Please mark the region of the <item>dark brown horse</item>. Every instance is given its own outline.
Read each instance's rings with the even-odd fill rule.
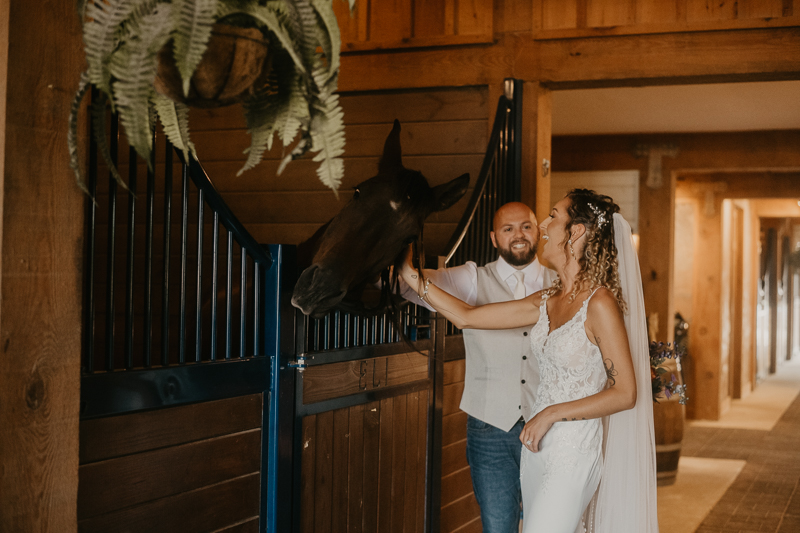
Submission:
[[[400,124],[396,119],[393,128],[386,140],[377,175],[356,186],[353,196],[340,213],[319,230],[308,242],[298,248],[298,255],[311,256],[310,265],[302,273],[295,287],[292,299],[293,305],[309,316],[320,317],[340,305],[347,294],[377,279],[380,274],[404,255],[408,245],[420,239],[425,220],[431,213],[449,208],[466,193],[470,175],[465,174],[444,184],[431,188],[421,172],[407,169],[402,165],[400,141]]]

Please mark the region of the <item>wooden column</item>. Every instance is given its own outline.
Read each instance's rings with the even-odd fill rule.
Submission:
[[[550,203],[551,133],[552,117],[552,98],[551,91],[538,82],[525,82],[523,90],[522,141],[523,150],[522,156],[521,188],[522,192],[521,201],[533,208],[539,222],[549,213]]]
[[[0,365],[0,532],[28,531],[62,533],[76,531],[78,447],[82,233],[84,197],[78,189],[70,167],[66,144],[68,111],[83,65],[81,29],[73,2],[48,2],[43,4],[14,0],[2,3],[2,27],[2,55],[8,54],[2,78],[7,85],[0,131],[5,135],[3,164],[2,303],[0,307],[1,356]]]
[[[722,389],[720,376],[721,372],[721,288],[722,256],[721,239],[722,235],[721,198],[712,195],[708,201],[704,198],[700,199],[695,219],[697,223],[695,230],[694,253],[695,257],[692,296],[692,312],[693,322],[690,327],[689,344],[689,353],[692,358],[693,375],[690,380],[693,408],[692,418],[717,420],[720,415]]]

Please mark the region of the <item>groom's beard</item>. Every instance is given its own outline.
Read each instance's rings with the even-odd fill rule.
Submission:
[[[498,253],[506,262],[513,266],[525,266],[531,263],[535,259],[537,248],[536,244],[532,245],[527,241],[521,240],[510,243],[509,248],[498,247]],[[528,246],[515,250],[513,246],[520,243],[526,244]]]

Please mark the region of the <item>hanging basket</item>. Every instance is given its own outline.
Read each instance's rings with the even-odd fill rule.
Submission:
[[[245,28],[218,23],[214,25],[207,48],[191,79],[188,97],[184,95],[182,80],[174,60],[172,45],[172,40],[160,50],[158,71],[154,84],[155,90],[173,100],[194,107],[205,108],[222,107],[240,102],[264,85],[270,70],[271,56],[269,52],[269,43],[264,37],[261,31],[255,28]]]

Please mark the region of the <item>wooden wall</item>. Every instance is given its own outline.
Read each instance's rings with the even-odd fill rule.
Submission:
[[[0,34],[3,110],[0,120],[3,141],[2,206],[2,301],[0,308],[3,353],[0,362],[0,532],[25,531],[67,533],[76,530],[76,500],[77,492],[81,273],[82,263],[81,239],[84,198],[75,185],[67,152],[67,116],[83,65],[81,39],[75,7],[73,2],[51,2],[46,5],[14,0],[0,3]]]
[[[466,455],[466,438],[467,414],[458,408],[464,388],[465,358],[444,362],[444,383],[442,417],[442,447],[441,532],[446,533],[456,531],[463,533],[481,531],[480,509],[473,492],[471,476]]]
[[[280,177],[275,175],[281,154],[278,140],[259,166],[237,178],[236,173],[245,160],[242,151],[250,144],[239,108],[233,107],[207,111],[192,110],[193,137],[200,160],[230,207],[260,243],[296,244],[311,236],[316,229],[333,217],[350,198],[352,187],[376,174],[378,160],[395,117],[401,122],[401,142],[405,167],[422,171],[432,186],[446,182],[466,172],[470,172],[471,184],[476,180],[488,141],[489,117],[493,117],[497,101],[489,101],[486,86],[420,90],[347,93],[341,95],[346,127],[345,175],[338,198],[317,180],[314,163],[307,158],[290,163]],[[425,228],[426,253],[441,254],[465,207],[471,189],[460,202],[445,212],[432,214]]]
[[[115,417],[82,421],[80,425],[80,459],[78,505],[78,528],[80,532],[143,531],[155,533],[217,531],[229,533],[254,533],[258,531],[261,481],[262,394],[247,396]]]

